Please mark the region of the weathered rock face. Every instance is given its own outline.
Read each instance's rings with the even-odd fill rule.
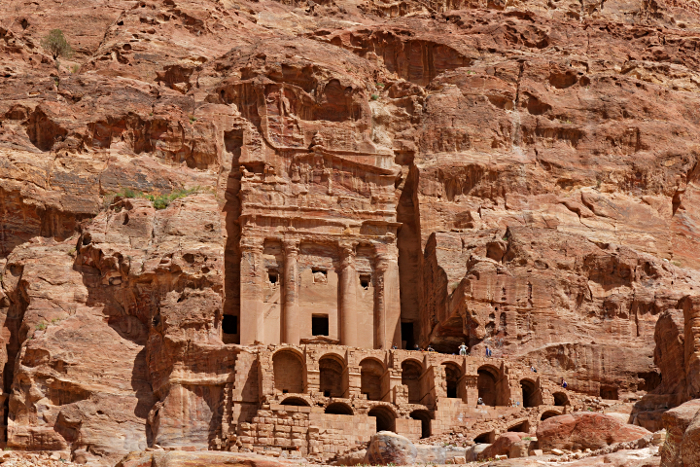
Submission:
[[[650,434],[650,432],[642,427],[626,424],[613,417],[596,413],[582,412],[558,416],[549,418],[540,424],[537,430],[538,446],[543,450],[560,449],[575,450],[573,449],[599,449],[612,444],[633,441]]]
[[[327,433],[337,430],[333,417],[353,413],[417,436],[454,429],[428,413],[447,413],[467,429],[493,433],[497,416],[507,413],[497,426],[561,413],[574,398],[552,388],[565,377],[569,391],[609,399],[642,400],[632,420],[656,430],[663,411],[700,395],[700,209],[697,33],[700,27],[698,8],[686,2],[413,1],[339,0],[321,2],[204,0],[28,2],[8,1],[0,25],[0,297],[3,439],[11,449],[70,451],[71,461],[113,464],[126,453],[155,446],[200,449],[249,449],[254,438],[289,453],[327,456],[313,426],[305,426],[306,440],[276,436],[262,412],[290,392],[328,408],[330,397],[345,399],[345,413],[329,413]],[[313,351],[289,363],[314,369],[291,390],[267,376],[267,344],[320,344],[350,345],[322,364]],[[360,365],[353,348],[427,347],[452,355],[463,341],[478,358],[489,348],[500,363],[448,365],[428,357],[391,356]],[[40,42],[54,28],[61,28],[75,54],[54,60]],[[504,374],[509,357],[538,374]],[[165,207],[144,197],[188,194]],[[323,370],[335,375],[342,392],[321,377]],[[485,394],[493,410],[475,404]]]
[[[692,447],[693,442],[697,443],[697,427],[690,431],[691,424],[697,424],[695,420],[697,415],[700,410],[700,400],[691,400],[677,407],[667,411],[663,416],[664,427],[667,431],[666,441],[660,449],[661,457],[664,466],[675,467],[682,467],[686,465],[692,465],[691,460],[697,460],[696,448]],[[688,438],[685,437],[688,432]]]

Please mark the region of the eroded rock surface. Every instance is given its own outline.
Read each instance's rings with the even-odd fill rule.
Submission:
[[[637,403],[629,421],[657,431],[668,409],[700,396],[700,241],[698,9],[690,2],[469,1],[361,0],[296,1],[190,0],[27,2],[8,0],[0,20],[0,298],[3,440],[10,449],[67,452],[73,462],[112,465],[129,453],[155,447],[263,451],[330,459],[352,425],[353,439],[376,428],[392,428],[414,438],[457,432],[492,440],[506,430],[544,426],[573,407],[586,409],[586,397]],[[40,44],[50,30],[60,28],[75,53],[55,60]],[[306,375],[292,385],[275,371],[274,354],[289,343],[282,365]],[[449,359],[388,349],[431,346]],[[463,341],[472,355],[452,359]],[[377,349],[366,362],[358,349]],[[668,428],[681,452],[682,435]],[[637,436],[643,429],[614,426]],[[691,418],[682,432],[699,430]]]
[[[594,449],[599,449],[612,444],[634,441],[650,434],[648,430],[641,427],[623,423],[613,417],[597,413],[579,412],[549,418],[539,425],[537,430],[538,446],[544,450],[559,449],[575,450]]]

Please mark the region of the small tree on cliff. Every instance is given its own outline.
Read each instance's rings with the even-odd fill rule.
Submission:
[[[68,43],[60,29],[52,29],[49,33],[41,42],[42,47],[49,53],[50,53],[55,61],[57,69],[59,69],[59,57],[70,58],[73,56],[73,51],[71,47]]]

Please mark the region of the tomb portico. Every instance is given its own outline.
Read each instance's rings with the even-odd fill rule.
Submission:
[[[274,152],[261,164],[249,163],[242,157],[240,240],[240,344],[297,344],[314,340],[368,348],[388,348],[401,343],[397,229],[394,188],[398,173],[389,156],[336,151],[323,147],[322,138],[316,137],[312,149],[302,151],[292,148]]]

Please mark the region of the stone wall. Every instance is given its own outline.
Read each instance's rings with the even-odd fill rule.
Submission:
[[[414,439],[459,431],[468,439],[488,433],[534,428],[541,419],[570,410],[574,406],[580,406],[580,396],[564,389],[554,382],[535,373],[528,366],[498,358],[460,356],[421,351],[365,349],[337,345],[310,344],[302,346],[285,345],[249,348],[238,355],[234,393],[242,386],[247,389],[247,403],[241,395],[225,406],[223,418],[228,424],[223,449],[254,451],[276,456],[299,456],[327,460],[364,442],[377,430],[388,429]],[[498,385],[490,388],[478,388],[479,372],[485,369],[497,377]],[[259,386],[243,380],[241,366],[260,368],[254,372],[247,371]],[[478,405],[480,396],[484,401],[494,400],[494,406]],[[331,390],[324,386],[329,376],[335,379]],[[255,387],[259,388],[258,405],[253,404]],[[500,391],[497,397],[489,397],[488,390]]]

